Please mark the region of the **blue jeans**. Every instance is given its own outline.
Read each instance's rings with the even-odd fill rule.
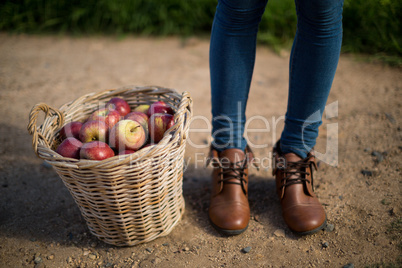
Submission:
[[[343,0],[295,0],[297,16],[297,29],[291,52],[289,67],[289,94],[284,129],[281,136],[281,150],[285,153],[293,152],[304,158],[315,144],[321,120],[336,70],[340,53],[342,38],[342,22]],[[254,66],[256,51],[256,39],[259,25],[268,0],[219,0],[214,19],[211,36],[210,47],[210,66],[212,109],[212,126],[213,146],[219,151],[230,148],[238,148],[244,150],[247,142],[243,136],[246,119],[245,113]]]

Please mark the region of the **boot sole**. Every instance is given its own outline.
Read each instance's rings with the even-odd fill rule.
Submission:
[[[302,236],[309,235],[316,233],[321,230],[323,230],[327,225],[327,219],[326,217],[324,223],[320,226],[312,230],[301,232],[294,231],[292,230],[295,234]]]
[[[245,228],[238,230],[231,230],[223,229],[214,224],[211,220],[210,218],[209,220],[210,222],[213,227],[221,234],[227,236],[233,236],[238,235],[242,233],[247,230],[248,226],[248,223],[247,226]]]

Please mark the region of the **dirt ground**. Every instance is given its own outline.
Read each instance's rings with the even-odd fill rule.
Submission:
[[[250,200],[252,217],[247,232],[235,237],[223,237],[210,226],[207,217],[211,169],[203,166],[201,157],[208,152],[210,109],[208,54],[208,40],[195,38],[184,40],[173,38],[142,38],[128,37],[121,39],[109,37],[76,38],[53,36],[10,35],[1,33],[0,41],[0,267],[336,267],[402,267],[401,236],[402,219],[401,198],[401,153],[402,149],[401,114],[402,69],[361,62],[348,55],[342,55],[328,102],[329,106],[321,128],[316,149],[324,155],[316,175],[316,191],[326,210],[329,225],[327,229],[311,236],[299,237],[289,231],[283,221],[271,171],[268,164],[258,171],[252,168],[250,179]],[[56,108],[87,93],[127,85],[158,85],[190,92],[194,101],[194,118],[185,156],[188,167],[185,172],[183,187],[186,209],[182,219],[169,235],[141,245],[130,247],[116,247],[103,243],[90,233],[73,199],[55,171],[34,154],[27,128],[29,110],[40,101]],[[268,160],[273,143],[280,134],[286,109],[289,53],[276,54],[264,47],[259,46],[247,113],[250,119],[248,137],[253,146],[256,157]],[[326,145],[335,143],[335,151],[326,159]]]

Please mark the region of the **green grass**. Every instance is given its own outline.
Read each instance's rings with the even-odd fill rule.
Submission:
[[[35,34],[50,33],[79,35],[110,34],[121,36],[132,34],[141,35],[176,35],[185,37],[193,35],[209,35],[217,0],[97,0],[2,0],[0,4],[0,30],[12,33],[31,33]],[[343,53],[362,53],[370,55],[369,60],[386,62],[392,65],[401,66],[402,50],[402,0],[345,0],[343,18],[344,28]],[[291,47],[297,24],[294,4],[294,0],[270,0],[262,19],[258,39],[260,43],[268,45],[277,50]]]
[[[289,49],[293,42],[294,37],[296,30],[297,20],[296,16],[295,5],[293,1],[281,1],[273,0],[269,1],[265,12],[263,16],[260,24],[260,28],[258,36],[258,41],[263,44],[266,44],[272,47],[276,50],[281,50],[279,49],[285,48]]]
[[[369,61],[380,61],[395,66],[402,66],[402,1],[398,0],[345,0],[343,16],[343,26],[344,30],[343,47],[343,52],[362,53],[362,54],[371,55],[365,58]]]
[[[187,35],[209,30],[215,8],[212,0],[170,0],[166,1],[152,0],[88,0],[84,1],[72,0],[55,0],[51,1],[41,0],[23,0],[21,1],[7,1],[0,3],[0,17],[4,19],[0,20],[0,29],[13,32],[37,33],[50,32],[80,34],[97,34],[101,33],[112,34],[128,33],[160,35],[172,34],[177,35]]]

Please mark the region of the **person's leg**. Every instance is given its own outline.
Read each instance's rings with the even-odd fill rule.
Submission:
[[[220,152],[229,148],[237,148],[244,151],[246,145],[246,141],[243,136],[244,129],[246,105],[254,66],[256,50],[256,39],[258,30],[258,26],[265,8],[267,0],[254,0],[250,1],[236,0],[220,0],[218,3],[212,29],[210,45],[210,64],[212,111],[212,124],[213,126],[212,135],[214,139],[212,146]]]
[[[227,235],[234,235],[242,233],[247,229],[250,217],[250,212],[248,200],[248,149],[246,149],[246,141],[243,136],[245,121],[245,111],[254,64],[256,49],[256,39],[258,28],[267,0],[219,0],[211,33],[210,56],[210,65],[213,125],[212,135],[214,139],[211,150],[211,157],[214,164],[209,211],[209,218],[213,226],[219,231]]]
[[[292,48],[289,69],[289,93],[287,110],[284,130],[281,136],[281,149],[283,153],[294,152],[302,158],[305,158],[310,150],[314,147],[318,133],[318,129],[322,122],[321,119],[332,84],[339,58],[342,39],[342,18],[343,0],[315,0],[309,1],[299,0],[295,0],[298,21],[297,26],[297,31]]]
[[[322,116],[336,70],[340,52],[342,37],[342,0],[295,0],[298,20],[297,31],[292,50],[290,62],[289,92],[288,105],[285,122],[285,127],[280,140],[274,148],[274,172],[276,179],[276,187],[281,203],[283,218],[290,229],[301,235],[314,233],[326,227],[326,213],[314,192],[313,172],[317,168],[314,154],[310,151],[315,144]],[[284,163],[284,165],[279,165],[275,163]]]

